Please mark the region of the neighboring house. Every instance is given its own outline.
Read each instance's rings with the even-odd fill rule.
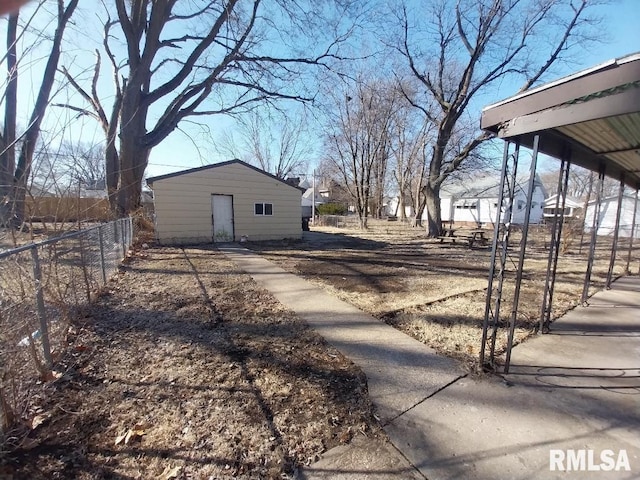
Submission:
[[[441,190],[441,213],[443,221],[452,221],[457,224],[485,225],[494,223],[497,217],[500,180],[499,176],[486,175],[463,181],[457,181],[444,185]],[[512,224],[523,224],[527,207],[527,194],[529,182],[529,175],[518,176],[516,180],[513,208]],[[535,186],[530,207],[530,217],[529,222],[533,224],[542,223],[546,192],[540,178],[536,174],[535,181]],[[501,218],[503,222],[505,213],[503,212]]]
[[[632,195],[624,195],[623,199],[620,217],[619,236],[629,238],[633,229],[634,234],[634,238],[640,238],[640,200]],[[612,196],[602,200],[598,227],[597,228],[597,235],[606,236],[613,235],[615,228],[618,200],[618,196]],[[595,200],[588,203],[584,222],[586,233],[591,232],[596,204]],[[637,210],[635,228],[632,229],[634,207],[635,203]]]
[[[499,193],[500,176],[491,176],[487,175],[465,181],[460,180],[446,184],[441,189],[441,221],[463,225],[467,224],[472,226],[492,224],[496,221]],[[516,184],[516,191],[514,199],[514,212],[512,220],[512,224],[523,224],[525,216],[529,176],[518,177]],[[535,186],[531,208],[530,223],[537,224],[542,222],[545,203],[546,192],[540,178],[536,175]],[[387,201],[386,208],[389,215],[399,215],[399,202],[398,197],[392,197]],[[407,218],[413,217],[414,209],[410,206],[405,206],[405,213]],[[423,221],[427,220],[427,213],[426,208],[422,216]],[[504,221],[504,212],[500,218]]]
[[[301,199],[302,210],[302,214],[303,218],[310,218],[314,215],[312,213],[314,202],[314,187],[308,187],[304,192]],[[315,199],[315,205],[316,209],[318,206],[327,202],[327,197],[320,196],[320,191],[316,188]],[[307,185],[301,184],[302,189]]]
[[[240,241],[243,237],[251,240],[267,240],[289,238],[301,238],[302,233],[301,210],[301,190],[266,172],[239,160],[230,161],[149,178],[146,182],[153,191],[155,215],[155,235],[160,244],[185,244],[190,243]]]
[[[583,205],[577,200],[567,196],[565,199],[565,206],[563,212],[558,212],[558,214],[563,216],[566,219],[571,219],[577,217],[583,208]],[[543,215],[545,219],[550,219],[554,217],[556,213],[556,203],[558,198],[558,194],[554,194],[546,199],[544,203],[544,208]],[[557,210],[560,210],[559,206]]]

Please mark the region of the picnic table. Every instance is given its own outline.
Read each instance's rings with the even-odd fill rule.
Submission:
[[[455,232],[461,230],[454,228],[444,228],[442,231],[443,235],[439,236],[440,243],[448,242],[455,243],[459,242],[463,243],[467,243],[469,248],[472,248],[475,243],[483,246],[487,245],[488,241],[485,230],[479,229],[469,230],[456,234]]]

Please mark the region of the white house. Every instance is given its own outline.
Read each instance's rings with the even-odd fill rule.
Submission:
[[[578,200],[567,196],[565,199],[565,204],[564,211],[559,213],[566,219],[576,218],[583,206]],[[545,219],[550,219],[554,217],[556,212],[556,203],[558,198],[558,194],[554,194],[546,199],[544,203],[544,208],[543,215]]]
[[[640,200],[633,195],[624,195],[623,198],[620,219],[619,236],[629,238],[633,230],[634,238],[640,238]],[[601,202],[600,220],[597,227],[597,235],[606,236],[614,235],[615,225],[618,202],[618,196],[613,196],[603,199]],[[591,232],[596,204],[596,201],[590,201],[587,207],[584,222],[586,232]],[[633,220],[634,204],[637,204],[637,210],[635,228],[632,224]]]
[[[492,224],[496,221],[499,195],[500,178],[496,175],[481,175],[473,179],[457,180],[444,185],[441,189],[441,218],[443,222],[452,222],[458,224],[483,225]],[[517,177],[514,201],[514,212],[512,220],[513,224],[524,224],[529,177],[529,175]],[[530,224],[542,223],[546,192],[540,178],[536,174],[535,185],[531,207]],[[398,208],[398,198],[395,197],[387,203],[387,212],[392,215]],[[408,219],[412,216],[414,212],[412,207],[406,205],[405,210]],[[421,219],[427,220],[427,213],[426,208]],[[500,218],[504,219],[504,212]]]
[[[250,240],[267,240],[289,238],[301,238],[302,232],[301,199],[302,190],[262,170],[238,160],[230,161],[149,178],[147,183],[154,193],[155,223],[155,238],[162,244],[178,244],[234,241],[246,237]]]
[[[451,221],[455,223],[486,224],[493,224],[497,217],[500,181],[498,175],[485,175],[462,181],[457,181],[444,185],[441,190],[441,213],[443,221]],[[515,188],[513,215],[511,221],[514,225],[524,223],[527,205],[527,194],[530,176],[528,174],[517,177]],[[546,192],[540,178],[536,175],[533,195],[530,207],[530,217],[529,222],[533,224],[542,223]],[[501,219],[505,219],[503,211]]]

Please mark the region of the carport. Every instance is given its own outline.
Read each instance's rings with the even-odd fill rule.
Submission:
[[[516,245],[509,241],[512,230],[510,222],[515,190],[514,186],[522,147],[532,149],[527,204],[531,206],[538,155],[542,153],[559,159],[558,193],[555,212],[564,211],[570,168],[574,164],[598,173],[594,194],[596,206],[600,204],[605,175],[620,181],[618,205],[621,205],[625,186],[634,190],[636,197],[640,186],[640,52],[577,73],[548,84],[529,90],[483,109],[480,126],[505,141],[498,205],[502,205],[505,219],[496,221],[493,236],[480,357],[480,365],[487,370],[509,372],[527,244],[530,208],[526,209],[521,241]],[[564,219],[556,217],[552,224],[546,277],[539,319],[539,333],[549,333],[556,273]],[[626,271],[629,275],[634,230],[639,228],[638,214],[634,209],[631,237],[623,245],[618,238],[620,211],[619,207],[605,287],[611,288],[617,251],[621,248],[628,248]],[[596,234],[599,214],[597,207],[592,224],[581,302],[585,306],[590,298],[591,276],[597,238]],[[506,356],[502,367],[497,364],[495,351],[496,337],[501,326],[506,326],[508,338]],[[511,310],[508,319],[501,319],[503,296],[507,281],[515,283]],[[510,263],[515,265],[514,275],[506,274]]]

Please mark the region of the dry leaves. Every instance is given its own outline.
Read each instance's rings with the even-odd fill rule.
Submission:
[[[115,441],[115,445],[119,445],[123,443],[127,445],[131,442],[141,438],[146,432],[146,427],[143,423],[139,423],[132,428],[128,429],[122,433],[117,436]]]
[[[163,471],[158,478],[158,480],[168,480],[176,478],[180,475],[182,469],[183,468],[179,466],[173,467],[167,466]]]

